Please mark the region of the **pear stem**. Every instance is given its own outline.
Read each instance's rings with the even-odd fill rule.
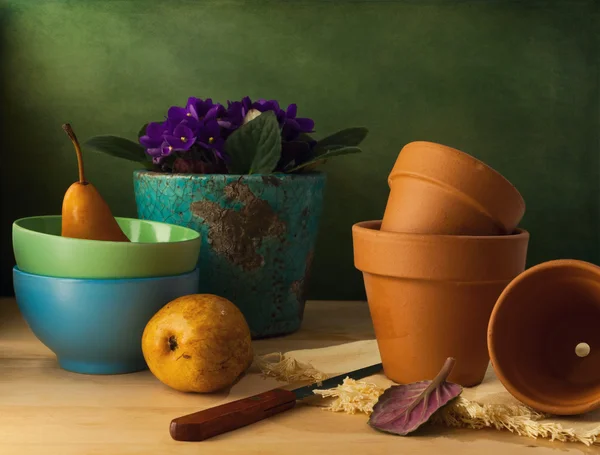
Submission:
[[[78,164],[79,179],[79,183],[83,184],[87,183],[85,179],[84,171],[83,160],[82,154],[79,142],[70,124],[66,123],[66,124],[62,125],[63,130],[67,133],[73,144],[76,152]]]

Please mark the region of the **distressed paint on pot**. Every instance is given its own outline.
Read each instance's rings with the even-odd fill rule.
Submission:
[[[416,141],[406,145],[399,154],[393,169],[388,178],[390,193],[383,218],[381,230],[388,231],[427,234],[462,235],[502,235],[512,233],[517,227],[525,212],[525,202],[516,188],[504,177],[486,164],[466,153],[444,145],[423,141]]]
[[[462,236],[409,234],[380,231],[381,221],[367,221],[352,226],[355,267],[362,271],[369,307],[386,376],[398,383],[408,383],[431,379],[438,373],[440,367],[449,356],[457,360],[448,380],[467,387],[479,384],[483,379],[489,363],[486,338],[489,318],[495,303],[505,286],[516,276],[524,270],[529,237],[527,231],[519,230],[514,235],[496,236]]]
[[[294,175],[281,174],[267,175],[231,175],[167,174],[144,171],[134,171],[135,196],[139,218],[170,223],[192,228],[200,232],[202,241],[198,265],[200,272],[200,292],[215,294],[229,299],[239,307],[247,320],[254,338],[289,334],[299,329],[303,318],[307,286],[321,214],[326,177],[321,173]]]
[[[600,408],[600,267],[583,261],[563,259],[551,261],[536,265],[518,276],[508,285],[499,298],[491,316],[488,332],[489,353],[497,376],[509,392],[519,400],[533,408],[545,413],[559,415],[573,415],[589,412]]]

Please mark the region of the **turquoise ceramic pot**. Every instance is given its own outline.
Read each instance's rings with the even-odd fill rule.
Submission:
[[[56,354],[59,364],[63,369],[83,374],[120,374],[138,371],[146,368],[141,347],[141,337],[146,324],[155,313],[170,301],[181,296],[198,293],[198,270],[175,276],[131,279],[76,279],[51,277],[26,273],[15,267],[13,271],[13,281],[17,304],[26,322],[39,340]]]
[[[138,215],[142,219],[165,222],[192,228],[200,232],[202,241],[198,264],[200,272],[200,292],[216,294],[229,299],[239,307],[247,320],[254,339],[295,332],[301,325],[306,297],[306,288],[319,226],[326,177],[320,173],[298,175],[229,175],[167,174],[144,171],[135,171],[134,184]]]

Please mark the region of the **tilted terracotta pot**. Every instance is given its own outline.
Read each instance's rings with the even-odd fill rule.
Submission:
[[[556,260],[540,264],[529,269],[512,281],[502,293],[492,313],[488,331],[489,353],[497,376],[511,394],[516,398],[533,408],[549,414],[570,415],[583,413],[600,408],[600,267],[586,262],[574,260]]]
[[[381,230],[388,231],[427,234],[468,235],[500,235],[512,233],[517,227],[525,212],[525,203],[519,192],[507,179],[485,164],[470,155],[450,147],[430,142],[418,141],[407,144],[400,153],[388,180],[391,189],[383,219]]]
[[[498,236],[454,236],[407,234],[380,231],[381,221],[368,221],[353,225],[354,258],[355,266],[362,271],[369,307],[386,376],[399,383],[407,383],[434,378],[447,357],[455,357],[456,363],[449,380],[465,386],[474,386],[483,380],[489,361],[486,340],[487,327],[494,304],[504,288],[512,279],[524,270],[529,236],[526,231],[518,230],[514,235]]]

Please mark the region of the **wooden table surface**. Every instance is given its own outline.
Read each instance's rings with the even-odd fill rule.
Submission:
[[[462,430],[431,427],[419,436],[401,437],[379,433],[368,426],[366,416],[327,412],[317,407],[303,406],[242,429],[202,442],[176,442],[171,439],[168,432],[169,422],[175,417],[282,385],[270,379],[264,380],[260,390],[245,390],[244,380],[227,392],[209,395],[179,393],[164,386],[147,371],[133,374],[110,376],[89,376],[67,372],[57,367],[55,356],[34,337],[20,316],[14,299],[0,299],[0,455],[68,455],[231,454],[345,454],[482,455],[572,453],[600,453],[598,448],[588,448],[583,445],[539,441],[493,430]],[[375,337],[365,302],[310,302],[307,306],[303,328],[293,335],[254,342],[257,354],[330,346]]]

